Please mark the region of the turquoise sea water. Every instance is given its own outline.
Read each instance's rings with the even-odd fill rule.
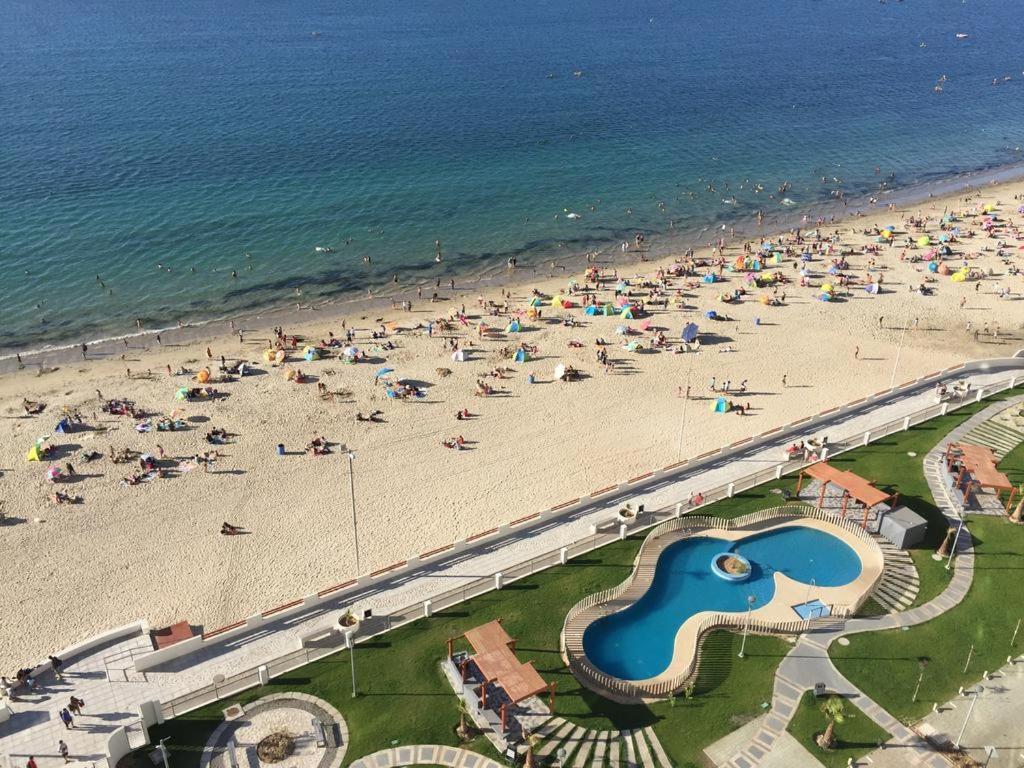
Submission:
[[[784,180],[798,206],[819,205],[840,182],[849,194],[866,194],[891,173],[893,185],[913,185],[952,174],[1018,162],[1024,116],[1024,56],[1017,1],[851,3],[846,0],[588,2],[405,0],[385,3],[110,0],[0,0],[0,350],[130,332],[139,317],[150,327],[287,303],[301,287],[304,300],[387,284],[395,271],[408,282],[461,272],[501,271],[512,254],[523,264],[610,245],[638,230],[680,237],[723,221],[751,222],[753,211],[785,212],[774,192]],[[445,261],[433,263],[436,238],[441,238]],[[941,95],[932,87],[946,74]]]
[[[686,538],[671,545],[660,555],[651,586],[641,599],[625,610],[600,618],[588,627],[583,636],[584,649],[589,659],[602,671],[622,679],[643,680],[664,672],[672,658],[676,633],[686,620],[700,611],[744,613],[747,609],[748,596],[754,596],[754,609],[767,605],[774,597],[774,573],[781,573],[798,582],[825,587],[841,586],[855,580],[861,572],[861,561],[853,549],[836,537],[818,530],[799,526],[790,526],[732,542],[712,537]],[[729,582],[712,572],[711,565],[716,555],[728,551],[738,552],[751,563],[751,575],[745,582]],[[794,611],[793,620],[800,619]]]

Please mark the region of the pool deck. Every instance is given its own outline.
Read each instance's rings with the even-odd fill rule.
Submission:
[[[799,516],[800,506],[792,505],[777,509],[777,519],[760,520],[732,528],[704,525],[660,532],[655,529],[641,548],[632,573],[623,584],[629,584],[622,592],[583,611],[567,621],[563,634],[564,651],[571,668],[601,670],[586,656],[582,635],[594,621],[632,606],[649,590],[655,576],[658,562],[665,549],[686,538],[709,537],[733,541],[783,528],[799,526],[818,530],[838,538],[853,549],[862,563],[861,573],[849,583],[835,587],[822,587],[797,581],[781,573],[774,574],[775,591],[771,601],[749,613],[702,611],[686,619],[676,633],[671,663],[662,673],[650,678],[625,682],[635,687],[640,695],[631,695],[604,680],[605,673],[580,675],[581,682],[602,695],[625,701],[656,696],[677,689],[698,671],[700,646],[704,635],[712,629],[724,626],[741,627],[749,623],[750,631],[761,633],[801,633],[816,622],[802,620],[792,607],[815,598],[834,608],[836,613],[852,612],[865,599],[881,578],[885,559],[877,543],[856,530],[854,524]]]

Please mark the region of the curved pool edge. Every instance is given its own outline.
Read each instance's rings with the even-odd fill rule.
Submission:
[[[633,703],[669,696],[692,680],[699,669],[701,647],[707,634],[717,629],[741,629],[747,621],[746,613],[702,611],[688,618],[675,633],[672,660],[664,672],[645,680],[626,680],[605,673],[589,660],[583,647],[583,634],[591,623],[604,616],[625,610],[642,597],[651,586],[658,561],[663,550],[682,539],[700,535],[735,540],[793,525],[817,528],[836,537],[854,549],[862,563],[861,574],[850,583],[839,587],[814,587],[813,596],[832,606],[832,616],[813,620],[792,619],[791,605],[804,602],[808,594],[808,586],[777,573],[774,577],[776,592],[771,602],[750,613],[750,631],[755,633],[788,634],[799,633],[819,624],[843,619],[855,613],[883,576],[884,558],[878,543],[856,523],[804,505],[789,504],[729,520],[705,516],[680,517],[653,527],[642,544],[629,576],[616,587],[586,597],[568,612],[560,635],[563,660],[583,686],[605,697],[625,703]]]

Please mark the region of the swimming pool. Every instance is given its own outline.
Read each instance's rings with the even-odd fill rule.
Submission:
[[[743,613],[747,608],[748,596],[755,596],[754,609],[767,606],[776,594],[775,574],[779,573],[797,582],[818,587],[840,587],[857,579],[862,570],[862,559],[847,543],[821,529],[797,525],[788,525],[735,540],[706,535],[689,537],[671,544],[660,554],[652,582],[644,594],[628,608],[593,621],[583,634],[583,649],[591,663],[604,673],[625,680],[646,680],[665,672],[672,660],[677,632],[688,619],[703,611]],[[710,565],[716,556],[725,551],[739,552],[751,563],[750,577],[744,582],[727,581],[714,574]]]

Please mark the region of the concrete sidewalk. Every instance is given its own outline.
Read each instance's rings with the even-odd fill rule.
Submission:
[[[723,458],[698,474],[654,482],[632,496],[622,493],[603,496],[569,515],[524,526],[506,539],[480,542],[443,561],[372,582],[354,596],[347,595],[302,614],[281,619],[268,618],[258,630],[217,643],[142,675],[132,669],[132,658],[152,646],[144,634],[120,640],[79,659],[68,660],[65,680],[13,704],[14,716],[0,727],[0,754],[10,757],[10,768],[21,768],[32,754],[41,768],[57,768],[63,764],[56,752],[57,740],[64,737],[74,757],[91,761],[101,760],[107,753],[107,740],[117,727],[137,720],[139,704],[151,700],[168,701],[211,684],[217,674],[228,677],[251,669],[302,647],[302,637],[331,626],[337,610],[372,608],[376,616],[388,614],[513,567],[545,553],[589,539],[592,525],[607,523],[626,498],[643,500],[648,509],[670,508],[698,493],[777,467],[791,438],[783,429],[777,442]],[[894,395],[891,401],[855,414],[838,413],[825,429],[833,446],[933,405],[931,386],[909,395]],[[86,715],[78,719],[74,731],[66,731],[56,715],[72,693],[86,701]],[[969,376],[975,390],[1010,378],[1004,371]]]

